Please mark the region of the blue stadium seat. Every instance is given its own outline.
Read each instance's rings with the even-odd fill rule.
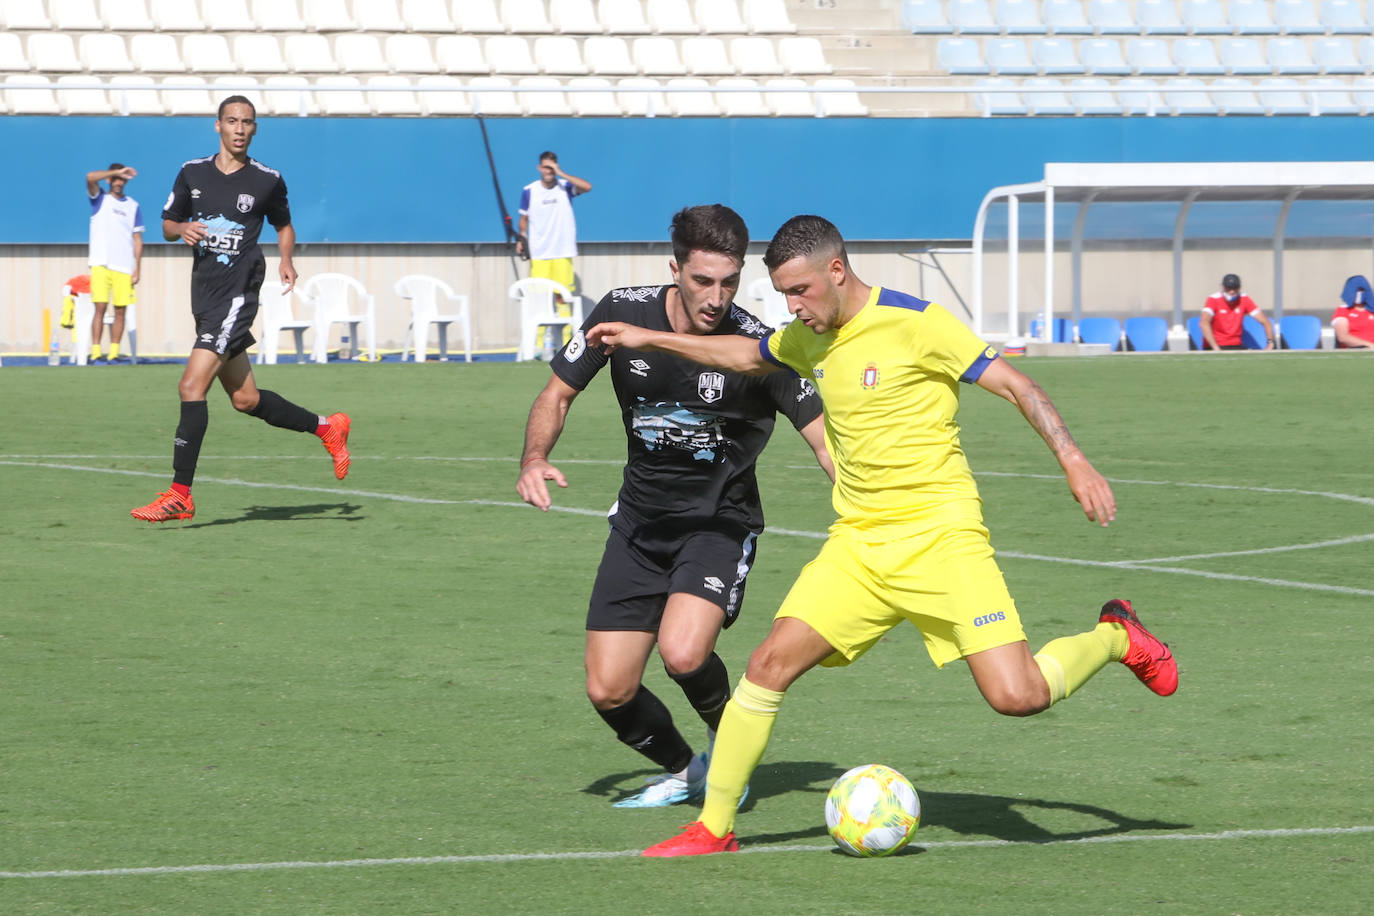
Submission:
[[[1374,71],[1374,37],[1364,37],[1359,40],[1358,45],[1358,54],[1360,62],[1364,65],[1366,71]]]
[[[1070,101],[1061,81],[1056,78],[1031,78],[1022,82],[1023,97],[1032,115],[1073,115],[1078,112]]]
[[[1142,352],[1158,352],[1164,350],[1167,342],[1168,325],[1164,318],[1156,316],[1134,316],[1126,319],[1124,323],[1124,331],[1127,350]]]
[[[1309,54],[1305,38],[1277,37],[1268,40],[1266,44],[1266,57],[1269,63],[1277,73],[1285,75],[1316,75],[1320,70]]]
[[[1176,91],[1182,88],[1191,90],[1195,88],[1200,89],[1208,85],[1204,80],[1190,77],[1168,79],[1164,85],[1164,101],[1174,115],[1214,115],[1220,112],[1209,91]]]
[[[1093,34],[1093,28],[1084,15],[1082,0],[1044,0],[1042,7],[1042,15],[1044,23],[1049,32],[1056,35],[1081,34]]]
[[[1252,80],[1236,77],[1215,80],[1212,84],[1212,99],[1222,113],[1228,115],[1262,115],[1266,113],[1266,109],[1260,102],[1254,90]]]
[[[1374,112],[1374,77],[1365,76],[1355,78],[1352,82],[1352,99],[1357,106],[1360,115],[1366,115]]]
[[[1366,72],[1366,66],[1361,63],[1356,53],[1354,44],[1347,37],[1321,37],[1313,40],[1313,60],[1323,74],[1362,74]]]
[[[986,87],[988,91],[980,91],[973,94],[973,102],[984,115],[1005,115],[1024,116],[1029,114],[1028,108],[1022,99],[1015,80],[1004,78],[986,78],[978,81],[976,85],[981,89]]]
[[[1226,38],[1218,41],[1220,60],[1230,74],[1239,76],[1246,75],[1266,75],[1272,72],[1272,68],[1264,56],[1263,50],[1258,40],[1253,38]]]
[[[1200,350],[1204,349],[1204,340],[1202,335],[1199,316],[1191,316],[1187,322],[1187,329],[1189,337],[1191,350]]]
[[[1156,80],[1148,78],[1128,77],[1117,81],[1117,97],[1123,108],[1123,112],[1128,115],[1141,115],[1152,116],[1161,112],[1168,113]]]
[[[1084,343],[1095,344],[1109,344],[1114,352],[1121,346],[1123,329],[1121,321],[1113,317],[1087,317],[1079,320],[1077,327],[1079,340]]]
[[[1052,324],[1052,342],[1063,343],[1073,342],[1074,330],[1071,320],[1064,318],[1054,318]],[[1041,328],[1043,327],[1043,318],[1034,318],[1030,323],[1028,335],[1031,340],[1039,340]]]
[[[901,11],[901,22],[903,27],[916,34],[947,34],[953,32],[953,27],[946,18],[941,0],[903,0]]]
[[[1142,31],[1149,35],[1162,35],[1185,34],[1187,29],[1179,18],[1174,0],[1137,0],[1136,17]]]
[[[1081,115],[1123,115],[1123,107],[1112,90],[1113,84],[1105,78],[1074,79],[1069,85],[1069,101]]]
[[[1127,41],[1125,55],[1134,72],[1141,75],[1174,75],[1179,72],[1169,53],[1169,42],[1155,38],[1135,38]]]
[[[985,41],[985,54],[990,71],[996,75],[1034,75],[1037,71],[1036,65],[1031,61],[1024,41],[1018,38],[990,38]]]
[[[1219,60],[1212,40],[1204,38],[1180,38],[1173,41],[1173,60],[1179,71],[1186,75],[1220,75],[1225,73],[1226,69]]]
[[[997,0],[994,19],[1005,34],[1044,34],[1046,29],[1040,17],[1037,3],[1033,0]]]
[[[1263,79],[1259,83],[1259,99],[1270,115],[1309,115],[1312,111],[1312,105],[1307,99],[1298,80],[1290,77]]]
[[[1085,66],[1079,61],[1075,49],[1076,42],[1069,38],[1036,38],[1032,43],[1031,56],[1040,73],[1048,75],[1078,75],[1086,72]]]
[[[1079,54],[1087,73],[1095,75],[1112,76],[1121,76],[1128,75],[1133,71],[1124,58],[1119,40],[1107,38],[1093,38],[1079,40]]]
[[[1282,34],[1324,34],[1325,28],[1319,20],[1311,0],[1276,0],[1274,7],[1274,20]]]
[[[1263,325],[1256,319],[1249,315],[1245,315],[1242,324],[1242,341],[1245,349],[1264,349],[1266,344],[1266,336]]]
[[[1319,13],[1319,19],[1327,31],[1332,34],[1369,34],[1369,29],[1361,12],[1361,3],[1356,0],[1322,0]]]
[[[939,39],[937,46],[937,64],[941,70],[954,75],[989,75],[990,70],[983,56],[980,43],[976,38],[948,37]]]
[[[949,21],[957,34],[997,34],[1001,30],[993,18],[987,0],[949,0],[948,9]]]
[[[1228,34],[1233,31],[1232,27],[1226,20],[1220,0],[1182,0],[1182,22],[1189,34]]]
[[[1141,31],[1127,0],[1089,0],[1088,19],[1097,34],[1103,35],[1112,34],[1137,34]]]
[[[1279,29],[1271,15],[1272,0],[1230,0],[1228,19],[1231,26],[1237,34],[1248,34],[1267,35],[1278,34]]]
[[[1306,84],[1311,92],[1313,104],[1319,113],[1325,115],[1354,115],[1360,113],[1360,108],[1354,100],[1348,82],[1337,77],[1318,77],[1307,80]]]
[[[1319,348],[1323,322],[1318,317],[1310,315],[1284,315],[1278,322],[1278,332],[1284,349],[1310,350]]]

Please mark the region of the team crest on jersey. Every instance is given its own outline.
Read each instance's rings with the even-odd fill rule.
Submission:
[[[239,194],[237,202],[237,209],[244,214],[250,212],[255,202],[254,196],[250,194]]]
[[[862,376],[862,387],[867,390],[875,389],[878,386],[880,375],[878,368],[875,364],[869,364],[864,370]]]
[[[713,403],[722,397],[725,380],[724,373],[711,371],[700,373],[698,391],[703,401],[707,403]]]

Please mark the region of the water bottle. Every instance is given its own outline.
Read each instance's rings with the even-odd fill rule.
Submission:
[[[55,336],[51,341],[48,356],[48,366],[56,366],[60,365],[61,360],[59,348],[59,344]]]
[[[545,325],[544,328],[542,342],[541,359],[546,362],[552,361],[559,347],[559,328],[551,325]]]
[[[340,360],[350,360],[351,356],[350,338],[348,334],[343,334],[341,338],[341,342],[338,354]]]

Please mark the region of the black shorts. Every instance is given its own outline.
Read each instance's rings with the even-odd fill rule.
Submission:
[[[192,306],[196,332],[196,338],[193,348],[211,350],[226,359],[232,358],[247,350],[256,341],[250,330],[259,309],[259,293],[265,274],[265,265],[261,259],[249,267],[244,287],[237,293],[198,288],[193,278],[192,295]]]
[[[683,536],[671,551],[648,553],[636,547],[619,530],[611,529],[591,595],[586,626],[588,630],[657,632],[668,595],[681,592],[697,596],[721,607],[726,617],[723,626],[728,628],[739,615],[747,577],[755,559],[756,535],[750,532],[738,537],[718,532],[698,532]]]

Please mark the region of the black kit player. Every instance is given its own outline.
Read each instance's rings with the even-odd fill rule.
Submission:
[[[710,749],[697,757],[675,726],[666,705],[641,682],[655,643],[666,669],[714,737],[730,688],[726,667],[714,650],[719,632],[737,619],[763,518],[754,467],[780,412],[798,429],[833,482],[820,400],[810,382],[791,375],[754,377],[711,369],[672,356],[621,351],[611,356],[588,346],[580,330],[551,362],[552,376],[530,411],[517,490],[525,501],[547,512],[551,504],[547,482],[567,487],[566,477],[547,458],[563,428],[572,402],[608,362],[626,433],[628,454],[618,499],[609,514],[610,532],[589,602],[585,656],[587,697],[620,740],[664,769],[640,793],[616,802],[616,807],[660,807],[702,797]],[[611,320],[691,334],[765,336],[769,328],[733,304],[748,243],[747,226],[733,210],[719,204],[686,208],[672,218],[672,285],[612,289],[591,312],[583,329]]]
[[[255,106],[244,96],[230,96],[220,104],[214,126],[221,142],[217,154],[183,164],[163,210],[163,237],[168,241],[182,240],[195,251],[190,290],[196,338],[178,387],[182,406],[174,441],[172,486],[149,505],[131,510],[132,517],[152,522],[192,518],[195,511],[190,490],[208,421],[207,393],[217,377],[235,409],[281,428],[317,434],[333,459],[335,478],[344,479],[351,461],[347,447],[350,419],[342,412],[323,417],[290,402],[271,390],[257,388],[246,350],[256,341],[249,331],[258,310],[258,295],[266,273],[265,258],[258,242],[264,218],[277,230],[281,283],[289,290],[298,278],[292,262],[295,235],[290,218],[286,184],[280,173],[250,158],[247,153],[257,128]]]

